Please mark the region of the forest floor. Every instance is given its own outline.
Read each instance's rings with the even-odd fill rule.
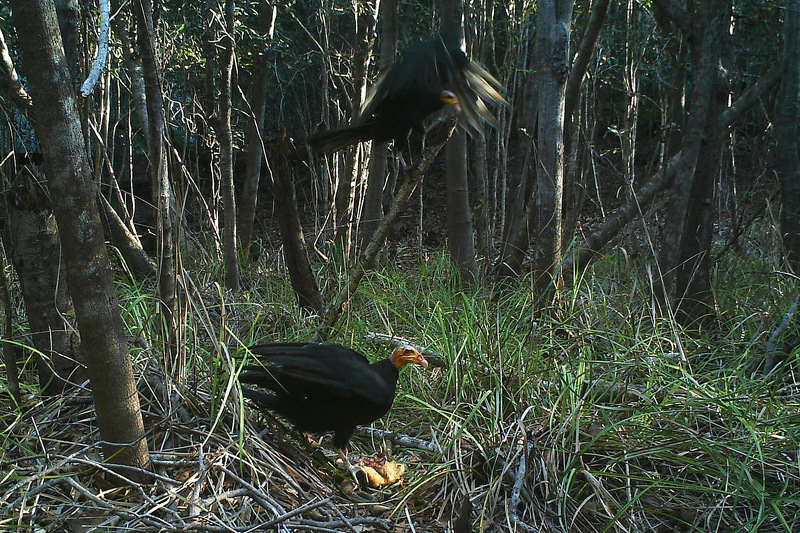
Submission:
[[[718,320],[713,330],[685,331],[659,312],[647,261],[616,250],[563,290],[550,318],[535,317],[527,280],[516,290],[492,299],[489,287],[460,290],[445,253],[395,242],[391,263],[369,274],[348,307],[331,341],[353,346],[373,358],[385,357],[392,349],[373,334],[402,337],[444,358],[448,368],[403,371],[393,411],[372,426],[386,433],[361,432],[353,438],[352,453],[365,456],[383,453],[407,467],[401,482],[377,489],[355,487],[335,464],[329,437],[313,443],[275,416],[254,411],[240,396],[234,382],[248,344],[259,342],[305,340],[312,334],[319,318],[298,311],[278,253],[265,253],[246,268],[241,291],[233,294],[218,287],[221,265],[212,261],[187,267],[184,357],[172,375],[182,376],[178,383],[166,378],[151,285],[118,276],[155,474],[150,483],[115,486],[101,460],[90,392],[85,385],[60,398],[41,398],[32,384],[33,359],[26,361],[26,402],[20,412],[3,396],[0,406],[3,445],[0,454],[0,530],[67,532],[112,531],[456,531],[657,531],[799,531],[800,525],[800,377],[797,372],[798,328],[789,328],[779,344],[786,361],[766,378],[759,371],[768,339],[797,296],[796,283],[765,259],[775,233],[763,228],[744,236],[739,253],[729,252],[715,264]],[[346,281],[347,268],[334,260],[316,265],[323,290],[330,295]],[[397,436],[413,436],[425,445],[417,446]]]

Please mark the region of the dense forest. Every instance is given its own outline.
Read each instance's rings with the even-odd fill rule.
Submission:
[[[13,0],[0,6],[0,171],[3,181],[0,281],[2,373],[0,377],[0,530],[63,532],[118,531],[705,532],[800,531],[800,329],[796,312],[800,298],[800,0],[539,0],[535,1],[261,0]]]

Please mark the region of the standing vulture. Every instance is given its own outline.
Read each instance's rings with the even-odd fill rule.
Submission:
[[[255,345],[249,348],[259,363],[245,366],[239,377],[240,383],[262,387],[266,392],[243,388],[243,395],[261,408],[275,411],[290,421],[301,431],[316,432],[334,432],[333,443],[347,463],[346,446],[356,426],[360,424],[369,424],[385,415],[393,404],[399,371],[404,365],[414,363],[427,369],[428,363],[419,351],[408,345],[398,346],[389,358],[371,364],[362,354],[342,345],[330,343],[280,343]]]

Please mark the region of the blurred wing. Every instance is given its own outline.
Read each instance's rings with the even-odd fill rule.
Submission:
[[[454,39],[444,36],[439,39],[440,45],[437,50],[439,69],[439,73],[444,78],[443,86],[455,93],[462,108],[462,116],[469,127],[483,136],[482,121],[496,129],[500,129],[500,124],[489,110],[486,104],[505,106],[510,105],[502,94],[503,87],[498,80],[482,67],[468,58]]]

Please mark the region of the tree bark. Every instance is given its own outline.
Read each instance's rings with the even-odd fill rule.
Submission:
[[[690,109],[685,121],[684,135],[681,145],[684,156],[676,170],[676,176],[668,209],[659,265],[664,287],[663,294],[670,296],[682,322],[695,320],[680,309],[685,300],[691,315],[706,315],[714,310],[711,302],[709,263],[711,224],[713,220],[713,186],[718,170],[719,158],[717,154],[705,152],[709,149],[720,149],[720,143],[713,138],[721,133],[708,128],[718,126],[724,104],[715,104],[715,94],[718,84],[724,19],[729,9],[724,0],[705,0],[698,4],[696,12],[692,18],[692,41],[696,46],[691,50],[692,58]],[[716,157],[717,168],[708,168]]]
[[[704,51],[711,56],[707,59],[712,67],[704,74],[712,78],[707,120],[700,150],[703,157],[699,158],[692,182],[684,232],[682,239],[675,284],[675,306],[677,319],[686,326],[699,327],[711,325],[716,315],[711,284],[711,249],[714,227],[714,195],[721,164],[725,129],[722,124],[723,115],[729,96],[729,83],[722,62],[724,55],[730,44],[728,29],[731,5],[729,0],[712,2],[700,22],[704,32],[709,33],[709,47]]]
[[[600,256],[600,253],[640,211],[641,207],[650,204],[658,193],[672,185],[678,167],[682,165],[681,160],[684,154],[679,151],[664,164],[663,168],[654,173],[640,189],[621,207],[608,216],[594,232],[587,237],[576,255],[565,260],[563,271],[567,273],[585,269],[593,259]],[[722,133],[729,128],[767,92],[780,80],[780,69],[773,68],[754,84],[746,89],[736,101],[721,114],[721,125]]]
[[[784,51],[782,63],[783,75],[777,103],[778,108],[777,117],[778,141],[777,159],[781,192],[780,231],[787,265],[795,273],[800,273],[800,161],[798,135],[798,99],[800,95],[800,0],[787,0],[784,24]]]
[[[0,71],[2,71],[2,75],[0,75],[0,93],[6,98],[13,102],[23,114],[27,114],[31,106],[31,99],[21,81],[15,67],[8,49],[2,29],[0,29]]]
[[[535,214],[530,206],[534,203],[531,169],[536,159],[533,134],[537,119],[536,111],[538,96],[535,75],[532,71],[525,76],[522,96],[516,104],[518,120],[515,138],[510,142],[513,146],[512,153],[516,154],[511,161],[513,165],[512,177],[509,183],[507,197],[512,202],[506,207],[507,213],[502,233],[500,252],[497,260],[493,266],[493,279],[501,288],[509,286],[511,281],[521,276],[524,257],[528,249],[535,226]],[[533,65],[538,57],[536,43],[528,46],[527,63],[523,67],[529,70],[528,65]]]
[[[562,249],[562,210],[564,167],[563,141],[564,137],[564,103],[566,82],[569,72],[569,41],[573,0],[547,0],[539,4],[537,28],[537,38],[541,61],[538,70],[538,86],[539,90],[537,132],[538,157],[535,206],[536,210],[536,229],[534,262],[534,288],[536,298],[546,305],[560,276]]]
[[[120,39],[124,66],[130,85],[130,95],[137,118],[138,117],[142,133],[145,139],[146,146],[150,146],[150,131],[147,107],[147,99],[142,60],[134,47],[127,21],[122,17],[116,17],[112,25],[115,34]]]
[[[70,284],[83,351],[90,377],[103,451],[110,464],[148,468],[149,459],[140,409],[111,270],[102,232],[75,100],[71,87],[53,3],[46,0],[12,0],[15,23],[33,100],[38,133],[43,151],[45,172],[48,177],[54,212],[61,238],[63,256]],[[143,476],[135,472],[132,477],[140,480]]]
[[[265,50],[273,36],[277,13],[277,6],[266,0],[261,0],[260,5],[258,33],[264,40],[264,48],[255,63],[253,77],[253,89],[251,97],[250,118],[247,129],[247,145],[246,168],[238,203],[238,217],[237,226],[242,250],[245,257],[249,256],[249,250],[252,240],[262,165],[264,161],[264,125],[267,94],[266,90],[268,75],[267,55]],[[267,173],[272,174],[269,161],[266,161]]]

